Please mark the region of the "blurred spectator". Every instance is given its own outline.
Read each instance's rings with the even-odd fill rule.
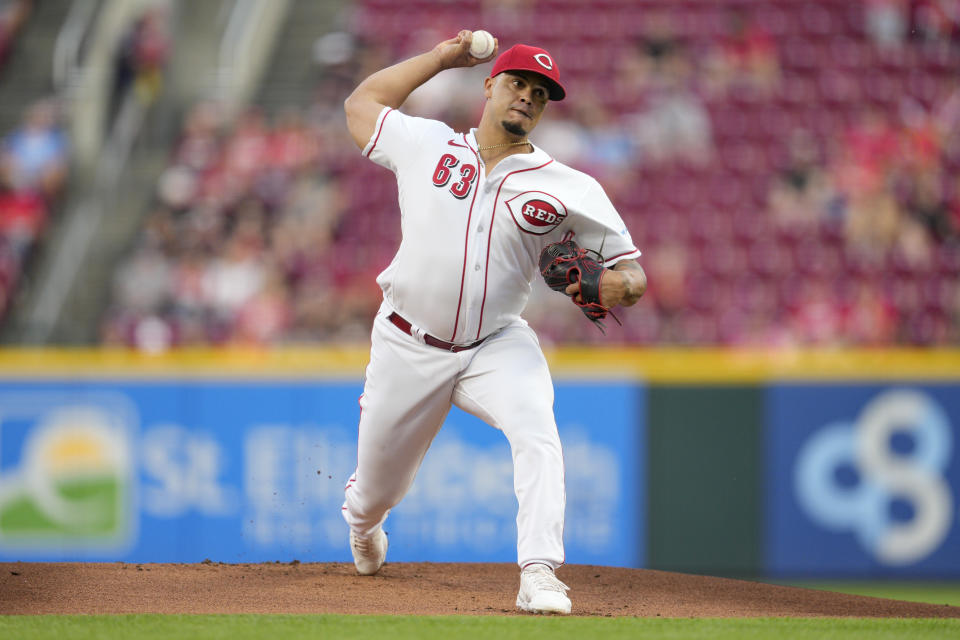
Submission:
[[[932,116],[932,123],[935,128],[942,146],[942,151],[944,155],[944,161],[955,166],[960,166],[960,75],[953,73],[945,84],[944,91],[945,97],[934,106]]]
[[[874,346],[881,346],[889,344],[894,340],[896,332],[896,313],[889,301],[884,298],[876,288],[865,282],[859,280],[855,286],[855,292],[843,315],[844,321],[843,331],[846,342],[853,345]]]
[[[184,166],[194,172],[201,173],[211,170],[218,162],[221,150],[221,143],[220,132],[222,124],[222,115],[217,104],[210,102],[201,102],[191,108],[188,113],[185,122],[184,129],[175,147],[173,158],[174,163]]]
[[[194,202],[200,189],[198,175],[185,165],[173,165],[164,170],[158,181],[158,196],[163,204],[175,210],[181,210],[186,208]]]
[[[185,340],[197,333],[202,337],[202,324],[208,305],[205,286],[205,276],[209,262],[208,253],[198,246],[181,248],[176,255],[169,278],[172,307],[171,311],[176,323],[182,327],[197,324],[196,330],[187,331],[188,335],[183,336]],[[203,342],[202,338],[196,341]]]
[[[864,185],[848,192],[845,229],[848,243],[853,250],[869,256],[876,260],[883,260],[886,253],[896,241],[901,221],[901,211],[891,193],[881,183],[863,181]],[[849,173],[858,173],[857,168],[851,167]]]
[[[655,305],[659,316],[667,323],[669,330],[675,331],[680,329],[681,325],[679,321],[690,309],[687,286],[689,276],[688,253],[684,245],[674,242],[669,242],[653,250],[647,267],[651,282],[656,282],[656,286],[650,289],[651,299],[647,303]],[[684,341],[682,335],[668,335],[661,336],[668,341]]]
[[[6,251],[11,252],[18,260],[22,261],[31,247],[41,234],[45,227],[47,219],[47,206],[45,200],[35,191],[17,191],[0,188],[0,239],[3,243]]]
[[[0,67],[2,67],[22,26],[32,10],[33,0],[0,0]]]
[[[312,51],[314,70],[318,77],[318,85],[333,93],[347,95],[353,88],[352,84],[358,67],[364,64],[363,60],[369,56],[368,47],[353,34],[342,31],[334,31],[318,37],[314,42]]]
[[[770,193],[770,209],[774,220],[779,227],[810,230],[829,214],[829,208],[834,196],[831,183],[821,164],[815,140],[806,130],[797,129],[791,134],[788,149],[788,157],[785,165],[776,178]]]
[[[913,190],[906,204],[906,211],[915,220],[935,239],[940,242],[956,238],[958,234],[958,230],[951,215],[949,204],[944,192],[942,177],[938,171],[928,171],[919,175],[913,186]]]
[[[262,286],[238,308],[233,339],[239,343],[263,345],[278,342],[284,337],[284,333],[290,326],[293,312],[289,297],[288,286],[280,273],[274,269],[268,269]]]
[[[839,143],[831,170],[831,178],[844,199],[845,227],[848,242],[854,250],[880,261],[896,239],[901,213],[890,187],[892,176],[901,148],[899,141],[885,114],[874,108],[867,108],[856,123],[845,132]]]
[[[909,0],[866,0],[864,8],[865,12],[865,23],[866,31],[872,41],[879,49],[894,51],[901,47],[906,37],[909,20]]]
[[[675,72],[671,68],[675,63],[676,57],[681,54],[682,43],[676,33],[674,21],[670,12],[652,12],[645,17],[641,33],[631,45],[627,47],[618,64],[617,85],[616,89],[621,95],[621,99],[627,103],[641,98],[643,93],[651,86],[659,84],[664,76]]]
[[[63,188],[68,168],[68,145],[66,137],[59,127],[56,107],[52,100],[42,100],[29,107],[20,126],[4,138],[0,147],[0,318],[4,315],[14,295],[15,289],[33,248],[40,240],[46,227],[51,210]]]
[[[225,250],[208,264],[202,283],[204,295],[216,317],[226,326],[230,324],[234,316],[243,305],[260,290],[266,278],[266,266],[261,258],[261,228],[262,224],[260,214],[251,208],[237,223],[236,227],[227,240]]]
[[[900,109],[900,147],[893,163],[896,170],[907,175],[898,176],[910,180],[916,180],[918,175],[935,170],[940,165],[943,148],[942,134],[938,129],[935,116],[931,114],[916,100],[903,100]]]
[[[253,108],[242,113],[227,140],[223,156],[224,169],[228,175],[236,177],[244,187],[248,187],[252,182],[253,177],[261,168],[263,161],[268,157],[269,135],[265,116],[261,110]]]
[[[126,313],[143,314],[154,310],[158,310],[168,302],[171,291],[171,271],[169,262],[159,247],[145,244],[137,248],[132,256],[127,259],[122,268],[114,273],[114,300]]]
[[[900,221],[894,243],[894,257],[904,267],[910,270],[924,271],[932,264],[934,245],[929,233],[923,222],[915,218],[906,217]]]
[[[781,76],[779,58],[775,42],[771,35],[750,18],[746,10],[741,8],[734,8],[727,13],[726,32],[714,46],[706,60],[709,85],[715,92],[722,94],[733,87],[742,86],[756,91],[761,95],[766,96],[772,93],[779,87]]]
[[[62,190],[67,173],[67,141],[57,123],[55,106],[52,101],[46,100],[34,104],[29,109],[21,126],[5,138],[0,153],[0,239],[5,259],[14,260],[12,268],[5,268],[0,278],[4,302],[11,296],[5,288],[14,286],[29,252],[42,235],[48,220],[50,208]],[[0,314],[5,307],[0,306]]]
[[[314,63],[323,67],[325,72],[329,73],[330,71],[349,64],[354,58],[356,51],[356,41],[352,34],[341,31],[335,31],[318,37],[313,46],[312,51]]]
[[[638,37],[637,46],[643,55],[642,59],[649,71],[645,75],[662,75],[667,73],[667,67],[675,55],[679,53],[680,42],[670,13],[654,13],[649,15],[643,33]]]
[[[796,307],[791,315],[789,323],[795,340],[802,345],[840,345],[843,340],[843,314],[839,302],[826,282],[814,279],[804,282],[802,286],[803,291]]]
[[[868,106],[862,112],[858,120],[844,132],[842,142],[844,146],[842,152],[847,162],[864,170],[864,179],[872,183],[886,180],[890,170],[898,159],[901,150],[897,134],[886,113],[876,107]],[[849,185],[854,188],[862,185]]]
[[[691,69],[685,50],[674,44],[669,53],[658,64],[645,93],[645,107],[631,119],[630,133],[637,147],[641,163],[658,165],[678,160],[701,165],[708,163],[713,157],[712,127],[705,105],[696,93],[689,88]]]
[[[556,159],[575,168],[580,166],[590,144],[590,133],[581,122],[571,116],[569,104],[557,103],[558,108],[551,115],[552,117],[542,119],[533,133],[533,139],[535,143]]]
[[[56,108],[52,101],[45,100],[31,106],[22,125],[4,139],[0,159],[0,178],[3,184],[13,191],[37,191],[45,198],[52,199],[59,194],[66,176],[68,143],[57,121]]]
[[[150,104],[161,91],[162,71],[170,52],[171,38],[169,31],[169,9],[163,4],[146,7],[142,16],[135,20],[119,45],[115,61],[114,82],[109,119],[113,119],[129,87],[143,104]]]
[[[300,110],[289,107],[279,113],[268,143],[268,150],[269,162],[273,167],[283,172],[289,176],[314,165],[318,161],[319,151],[318,141],[309,132]]]
[[[960,4],[955,0],[914,0],[912,26],[911,35],[922,43],[935,44],[939,43],[948,44],[957,44],[960,40]]]
[[[581,133],[585,137],[578,146],[580,152],[577,160],[580,165],[603,182],[611,193],[617,193],[619,184],[632,176],[624,175],[631,172],[634,150],[630,140],[623,132],[623,127],[619,117],[611,113],[600,100],[589,94],[572,98],[572,108]]]

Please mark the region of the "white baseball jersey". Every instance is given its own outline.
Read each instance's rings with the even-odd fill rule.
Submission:
[[[606,266],[641,256],[617,211],[596,180],[555,160],[534,145],[532,153],[513,154],[497,163],[488,176],[473,131],[459,134],[442,122],[410,116],[388,107],[380,113],[372,136],[362,154],[397,174],[403,240],[391,264],[377,277],[387,303],[402,316],[417,324],[425,332],[448,342],[468,344],[485,337],[518,319],[526,304],[538,267],[539,254],[545,245],[572,237],[580,246],[600,252]]]

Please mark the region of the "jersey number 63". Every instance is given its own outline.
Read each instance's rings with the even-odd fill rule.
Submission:
[[[459,199],[465,198],[470,192],[477,175],[477,167],[472,164],[464,164],[459,168],[460,180],[451,185],[449,190],[452,195]],[[459,164],[459,160],[451,154],[443,154],[438,162],[432,178],[433,184],[441,188],[447,185],[451,178],[452,171]]]

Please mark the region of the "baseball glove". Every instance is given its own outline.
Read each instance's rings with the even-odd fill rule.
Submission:
[[[619,319],[600,301],[600,286],[605,270],[602,264],[602,256],[581,247],[573,240],[546,245],[540,254],[539,263],[540,272],[550,289],[566,294],[566,287],[578,281],[580,285],[579,301],[575,296],[572,300],[581,310],[587,318],[604,332],[603,321],[608,313],[620,324]]]

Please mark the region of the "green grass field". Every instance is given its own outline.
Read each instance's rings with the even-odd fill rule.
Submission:
[[[123,616],[0,616],[0,637],[21,640],[81,640],[166,639],[187,640],[193,638],[233,640],[275,638],[302,640],[321,638],[378,639],[404,640],[426,638],[502,640],[537,639],[552,640],[602,638],[702,639],[706,640],[787,638],[794,639],[876,639],[909,637],[918,639],[960,637],[960,619],[941,620],[801,618],[712,619],[590,618],[463,616],[418,617],[412,616],[277,615],[127,615]],[[887,598],[960,606],[960,583],[846,582],[819,583],[794,583],[795,586]]]
[[[207,616],[163,615],[135,615],[131,616],[18,616],[0,617],[0,637],[21,639],[82,640],[196,638],[229,640],[280,638],[292,640],[326,638],[419,640],[425,638],[504,640],[535,639],[553,640],[602,638],[606,639],[631,638],[679,639],[690,638],[720,640],[761,639],[778,637],[791,639],[860,638],[875,640],[890,638],[940,639],[960,636],[960,620],[798,619],[684,619],[501,617],[452,616],[448,617],[301,615],[211,615]]]
[[[800,582],[793,581],[778,583],[793,586],[851,594],[944,605],[960,606],[960,582],[910,582],[892,581],[886,582],[866,581]]]

